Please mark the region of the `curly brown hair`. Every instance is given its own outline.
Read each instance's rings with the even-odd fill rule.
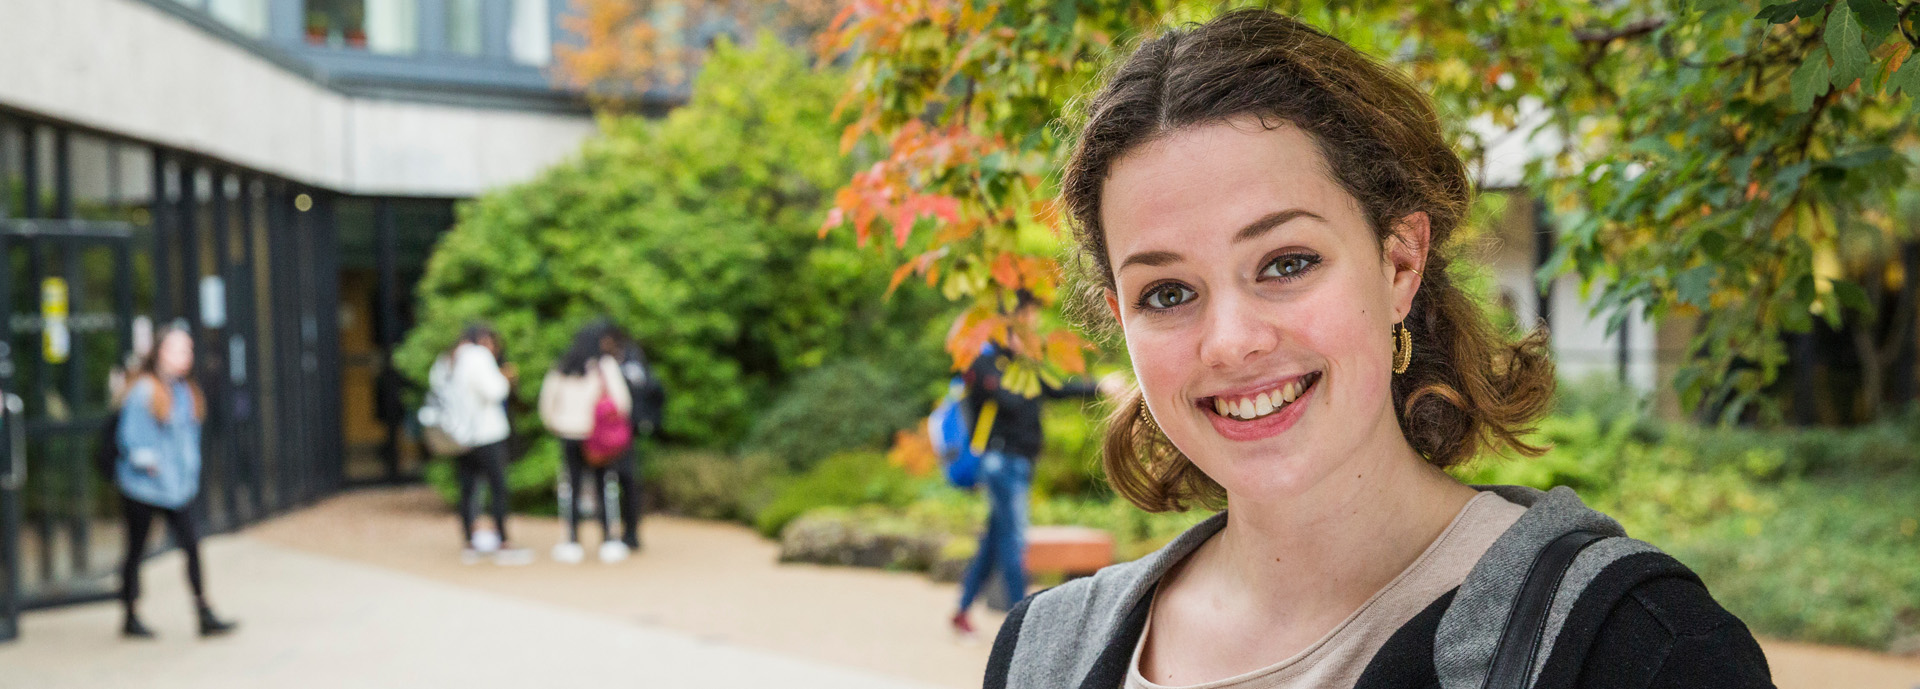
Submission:
[[[1102,187],[1116,161],[1129,152],[1177,130],[1253,115],[1269,127],[1292,125],[1310,135],[1325,159],[1332,178],[1358,202],[1384,251],[1399,218],[1425,211],[1430,221],[1430,254],[1406,325],[1416,352],[1409,369],[1393,378],[1392,395],[1400,428],[1413,448],[1431,464],[1449,468],[1488,450],[1537,455],[1545,450],[1523,439],[1550,404],[1555,380],[1543,329],[1513,343],[1504,338],[1449,272],[1455,249],[1449,242],[1469,211],[1474,191],[1465,166],[1449,144],[1430,100],[1402,75],[1347,44],[1293,18],[1260,8],[1230,11],[1206,23],[1165,32],[1140,44],[1086,106],[1085,121],[1062,178],[1062,200],[1072,225],[1079,259],[1097,290],[1114,291],[1115,280],[1100,216]],[[1106,435],[1102,461],[1110,483],[1119,494],[1148,511],[1181,510],[1192,504],[1221,506],[1225,491],[1170,444],[1145,411],[1137,391],[1115,409]]]

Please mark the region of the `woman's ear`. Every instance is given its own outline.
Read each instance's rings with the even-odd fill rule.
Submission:
[[[1405,318],[1411,309],[1412,301],[1422,281],[1422,275],[1426,267],[1431,238],[1430,216],[1422,211],[1406,215],[1396,222],[1392,235],[1388,238],[1386,256],[1391,269],[1391,288],[1396,322]]]
[[[1105,301],[1117,324],[1121,322],[1121,313],[1116,294],[1111,288],[1103,290]]]

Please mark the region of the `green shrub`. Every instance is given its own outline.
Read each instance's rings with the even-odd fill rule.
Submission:
[[[856,450],[880,450],[886,448],[896,431],[912,426],[925,416],[924,401],[911,391],[919,386],[903,384],[899,377],[863,361],[843,359],[800,376],[791,387],[758,417],[744,446],[750,451],[768,453],[784,459],[789,470],[802,473],[833,454]]]
[[[1104,404],[1081,400],[1060,400],[1047,403],[1043,411],[1044,446],[1034,468],[1034,490],[1037,497],[1044,498],[1054,496],[1083,497],[1110,496],[1101,464],[1101,448],[1105,426],[1104,414],[1107,408]]]
[[[760,533],[769,537],[777,537],[790,521],[818,507],[875,505],[887,508],[903,508],[940,486],[929,479],[916,479],[888,462],[884,454],[876,452],[854,452],[834,455],[822,461],[809,472],[780,481],[775,497],[753,520]]]
[[[1768,430],[1659,425],[1634,415],[1605,413],[1606,405],[1576,405],[1543,421],[1540,436],[1554,448],[1540,459],[1482,461],[1456,473],[1469,482],[1574,487],[1588,504],[1616,518],[1634,536],[1663,548],[1696,571],[1721,602],[1759,633],[1793,639],[1882,649],[1920,634],[1920,468],[1911,418],[1897,418],[1861,428]]]
[[[656,453],[644,468],[646,489],[658,496],[658,508],[693,518],[735,521],[751,524],[755,518],[772,500],[777,486],[783,475],[776,460],[764,455],[751,454],[738,456],[703,450],[674,449]]]
[[[660,120],[610,116],[580,154],[524,184],[488,193],[459,207],[457,224],[437,245],[418,288],[420,321],[394,355],[396,368],[419,382],[467,321],[488,320],[502,333],[508,356],[522,371],[521,402],[537,400],[539,381],[579,326],[595,317],[607,316],[642,340],[669,393],[664,423],[667,438],[699,446],[724,449],[738,444],[755,414],[793,375],[838,357],[861,356],[916,375],[939,375],[940,331],[930,327],[949,306],[931,290],[905,290],[882,300],[896,256],[856,246],[851,233],[817,236],[831,195],[851,175],[852,165],[840,152],[834,106],[845,85],[838,70],[813,68],[803,53],[768,38],[749,48],[716,46],[692,89],[691,101]]]

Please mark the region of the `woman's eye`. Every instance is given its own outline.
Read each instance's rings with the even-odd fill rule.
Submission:
[[[1149,289],[1143,296],[1139,303],[1144,307],[1154,309],[1166,309],[1186,303],[1192,300],[1195,295],[1194,291],[1187,287],[1176,283],[1167,283]]]
[[[1306,272],[1319,262],[1319,257],[1308,254],[1289,254],[1278,257],[1268,264],[1262,273],[1262,277],[1272,277],[1286,279],[1295,278]]]

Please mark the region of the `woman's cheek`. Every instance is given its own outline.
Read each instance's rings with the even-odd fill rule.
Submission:
[[[1180,356],[1180,343],[1176,333],[1155,332],[1148,328],[1135,326],[1127,328],[1125,334],[1129,354],[1134,366],[1136,377],[1145,393],[1149,395],[1155,405],[1162,405],[1170,392],[1178,390],[1184,375],[1181,361],[1191,362],[1191,357]],[[1159,409],[1163,414],[1169,410]]]

